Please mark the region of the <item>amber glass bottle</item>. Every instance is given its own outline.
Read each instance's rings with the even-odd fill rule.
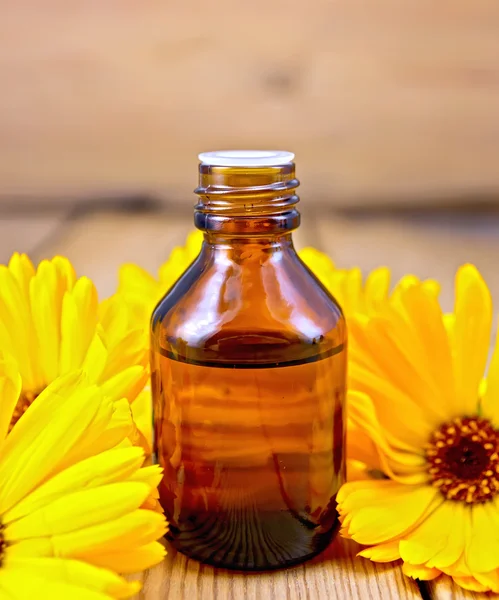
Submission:
[[[200,200],[195,208],[195,225],[204,232],[204,242],[199,256],[160,302],[153,313],[151,354],[155,425],[155,454],[164,471],[159,496],[170,524],[169,540],[184,554],[212,565],[245,570],[264,570],[290,565],[314,556],[328,545],[337,528],[336,494],[344,479],[344,401],[347,333],[340,307],[298,258],[290,234],[299,224],[293,154],[281,152],[229,152],[200,154],[200,186],[195,190]]]

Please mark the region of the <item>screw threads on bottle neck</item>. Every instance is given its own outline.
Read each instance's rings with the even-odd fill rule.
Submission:
[[[293,162],[282,165],[258,167],[220,166],[201,164],[199,168],[199,185],[195,192],[199,198],[195,211],[195,224],[199,229],[236,235],[285,233],[298,227],[300,219],[296,204],[300,201],[295,189],[299,186],[299,182],[295,177],[295,167]]]

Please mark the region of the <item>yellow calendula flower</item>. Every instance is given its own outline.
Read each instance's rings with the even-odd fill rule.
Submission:
[[[137,592],[139,585],[125,580],[119,573],[131,573],[145,569],[161,561],[164,555],[164,547],[157,541],[166,531],[165,517],[151,508],[156,500],[156,488],[162,473],[158,466],[142,467],[145,452],[128,441],[133,425],[129,403],[126,399],[112,401],[98,386],[89,384],[76,372],[57,378],[42,391],[37,399],[16,422],[9,434],[13,413],[21,395],[23,383],[14,362],[0,358],[0,393],[2,408],[0,415],[0,597],[15,600],[31,598],[50,598],[54,600],[108,600],[128,597]]]
[[[36,269],[27,256],[15,253],[7,266],[0,264],[0,349],[13,357],[22,382],[22,390],[12,418],[11,427],[42,391],[59,376],[81,368],[85,370],[90,381],[99,385],[108,397],[118,399],[125,397],[132,403],[143,388],[147,378],[147,352],[143,342],[143,331],[133,320],[127,305],[117,296],[100,305],[94,284],[86,277],[77,277],[69,260],[59,257],[42,261]]]
[[[405,574],[420,579],[432,579],[443,573],[448,574],[462,587],[478,591],[492,590],[499,593],[499,382],[499,343],[495,349],[485,378],[492,323],[492,304],[489,290],[475,267],[466,264],[456,275],[455,307],[449,323],[436,298],[423,284],[415,282],[402,288],[380,312],[370,318],[358,317],[350,320],[353,341],[350,360],[349,417],[357,428],[370,438],[377,451],[377,467],[384,471],[386,479],[349,482],[341,490],[338,498],[343,534],[366,546],[361,555],[380,562],[402,559]]]

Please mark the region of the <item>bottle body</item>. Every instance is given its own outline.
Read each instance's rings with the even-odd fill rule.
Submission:
[[[339,307],[298,258],[288,231],[277,230],[270,234],[234,236],[232,232],[207,231],[200,255],[157,307],[152,317],[151,354],[156,456],[165,473],[159,488],[161,502],[170,523],[169,538],[177,549],[193,558],[222,567],[249,570],[273,569],[300,562],[320,552],[330,541],[337,527],[335,496],[344,479],[344,404],[346,361],[346,327]]]

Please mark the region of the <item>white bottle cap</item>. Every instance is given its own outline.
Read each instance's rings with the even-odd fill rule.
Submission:
[[[199,160],[204,164],[213,166],[256,167],[277,166],[293,162],[295,156],[293,152],[281,151],[240,150],[228,150],[222,151],[205,152],[198,155]]]

